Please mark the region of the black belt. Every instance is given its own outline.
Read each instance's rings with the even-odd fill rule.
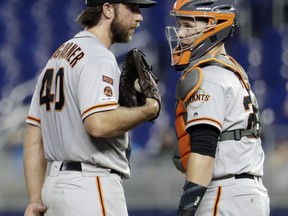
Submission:
[[[255,176],[250,174],[245,173],[241,173],[243,174],[235,175],[235,179],[242,179],[243,178],[254,179]]]
[[[234,177],[236,179],[241,179],[245,178],[250,179],[254,179],[256,176],[246,173],[241,173],[243,174],[234,175],[230,175],[214,178],[213,177],[212,181],[218,180],[222,180],[227,179]]]
[[[80,171],[81,173],[82,169],[81,162],[67,161],[63,161],[60,167],[60,171]],[[110,173],[116,174],[120,176],[121,178],[123,174],[118,171],[111,169]]]

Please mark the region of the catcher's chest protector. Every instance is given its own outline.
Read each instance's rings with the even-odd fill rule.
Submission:
[[[250,88],[248,81],[248,77],[242,68],[234,59],[229,56],[217,55],[206,55],[198,60],[191,63],[189,68],[184,71],[182,75],[177,84],[176,93],[177,99],[178,99],[176,107],[176,116],[175,125],[178,142],[173,151],[173,160],[174,164],[178,170],[182,172],[186,172],[188,159],[190,154],[192,145],[190,141],[190,137],[186,130],[187,116],[186,103],[189,99],[197,90],[201,86],[203,76],[202,72],[202,68],[208,65],[217,65],[228,69],[236,74],[245,87],[248,92]]]

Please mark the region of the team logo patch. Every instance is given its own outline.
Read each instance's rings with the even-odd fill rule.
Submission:
[[[103,75],[102,78],[103,81],[112,85],[113,85],[113,79],[107,76]]]
[[[210,95],[206,93],[205,92],[203,89],[199,88],[190,98],[188,102],[189,102],[189,106],[193,108],[194,109],[201,107],[205,102],[209,101],[210,97]]]
[[[108,97],[112,97],[113,93],[112,89],[108,86],[107,85],[104,89],[104,94]]]

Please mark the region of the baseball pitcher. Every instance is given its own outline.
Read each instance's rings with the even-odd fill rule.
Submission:
[[[154,120],[158,117],[160,110],[160,95],[156,84],[157,80],[152,74],[151,68],[145,60],[144,55],[140,50],[134,49],[127,54],[126,62],[130,64],[121,71],[118,67],[115,56],[109,49],[113,43],[126,43],[131,41],[135,30],[143,20],[139,7],[152,7],[157,1],[147,0],[86,0],[86,7],[77,19],[84,29],[59,47],[51,56],[39,77],[32,100],[27,120],[28,124],[24,142],[24,164],[26,183],[29,196],[29,202],[24,216],[127,216],[128,214],[122,183],[122,179],[130,178],[129,158],[131,149],[128,131],[141,123]],[[136,78],[141,92],[129,91],[124,88],[131,88],[128,81],[133,78],[133,89]]]

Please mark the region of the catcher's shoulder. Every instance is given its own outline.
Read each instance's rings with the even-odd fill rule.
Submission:
[[[186,102],[200,86],[202,82],[203,78],[203,73],[202,68],[198,67],[191,67],[193,68],[189,68],[184,71],[183,72],[181,77],[178,81],[176,89],[176,94],[178,99],[184,102]]]

